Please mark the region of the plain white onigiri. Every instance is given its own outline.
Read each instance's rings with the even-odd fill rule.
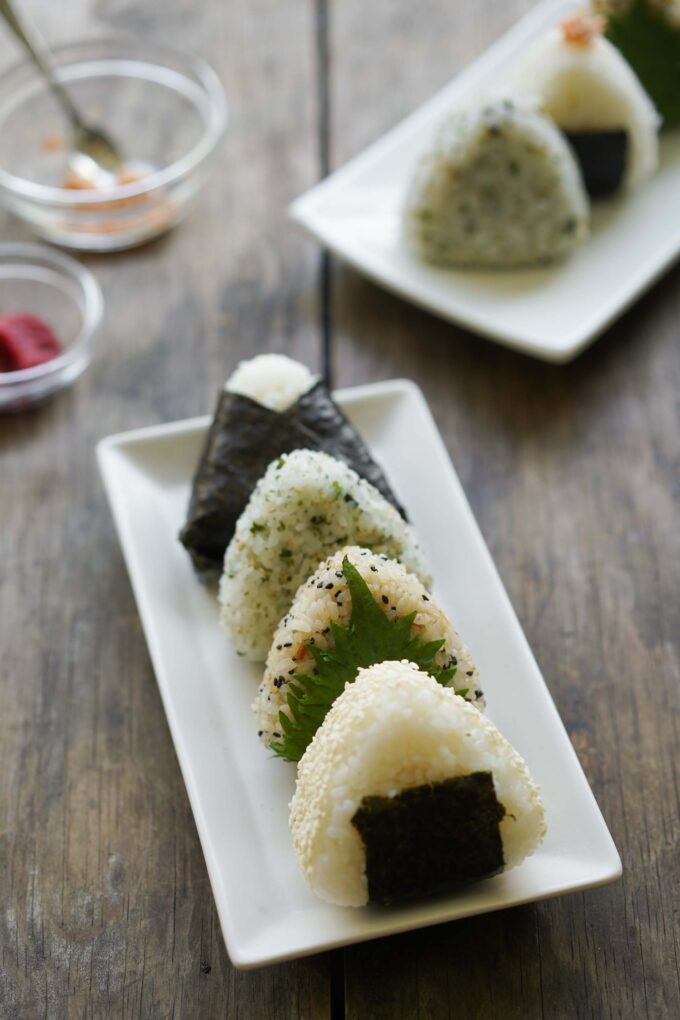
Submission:
[[[629,140],[629,151],[623,183],[629,188],[637,187],[655,172],[658,164],[658,137],[659,117],[653,104],[630,66],[618,50],[597,32],[585,32],[580,41],[568,41],[565,35],[571,22],[565,22],[564,27],[553,29],[535,43],[516,70],[513,83],[518,93],[533,97],[563,131],[572,132],[626,130]]]
[[[364,844],[352,821],[365,796],[390,797],[406,789],[482,771],[492,773],[496,797],[506,811],[499,826],[506,869],[518,865],[539,846],[546,831],[543,805],[524,761],[488,718],[459,696],[407,662],[385,662],[362,671],[335,702],[299,763],[296,791],[290,806],[290,825],[297,859],[311,888],[324,899],[344,906],[363,906],[368,900]]]

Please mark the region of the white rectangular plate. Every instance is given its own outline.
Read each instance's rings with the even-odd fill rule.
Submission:
[[[98,447],[99,462],[139,608],[159,686],[198,829],[229,954],[235,966],[252,967],[337,946],[480,913],[605,883],[621,875],[620,859],[499,578],[421,392],[411,382],[395,381],[340,392],[339,401],[375,453],[410,513],[431,564],[436,568],[435,594],[451,616],[476,658],[487,696],[489,715],[525,758],[543,791],[549,828],[544,846],[521,867],[448,896],[391,909],[347,909],[330,906],[309,892],[295,862],[287,822],[287,807],[294,788],[294,768],[274,758],[258,741],[250,708],[262,670],[236,656],[220,629],[215,594],[199,582],[176,536],[185,516],[192,477],[209,419],[203,418],[140,430],[104,439]]]
[[[481,57],[415,113],[356,158],[292,204],[289,214],[325,245],[369,277],[412,302],[500,342],[546,360],[568,362],[622,313],[680,255],[680,128],[662,135],[659,173],[634,194],[594,203],[591,238],[567,260],[547,267],[513,271],[446,270],[428,266],[410,255],[401,236],[401,212],[406,188],[416,160],[429,145],[438,125],[452,108],[501,88],[510,68],[532,39],[583,5],[562,0],[546,0],[533,9]]]

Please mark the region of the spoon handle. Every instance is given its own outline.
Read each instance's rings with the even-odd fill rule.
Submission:
[[[18,16],[10,0],[0,0],[0,14],[16,37],[24,47],[33,62],[47,81],[52,91],[74,128],[79,129],[83,126],[81,118],[69,95],[58,79],[56,69],[43,47],[39,47],[31,39],[26,28]]]

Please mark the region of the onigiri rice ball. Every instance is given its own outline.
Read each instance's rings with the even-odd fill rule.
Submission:
[[[419,259],[444,266],[497,267],[527,266],[563,257],[580,245],[588,234],[589,204],[575,159],[563,136],[548,118],[507,98],[452,113],[418,163],[409,187],[404,210],[404,234],[407,242]]]
[[[282,738],[280,712],[290,717],[287,698],[290,685],[297,677],[316,673],[315,660],[308,646],[331,650],[334,646],[331,622],[347,627],[352,613],[352,601],[342,564],[346,557],[365,581],[376,602],[390,620],[402,619],[415,612],[411,633],[425,642],[444,640],[433,661],[434,669],[456,669],[450,684],[479,708],[484,708],[484,698],[477,669],[470,653],[456,632],[447,616],[417,577],[396,561],[365,548],[351,546],[338,551],[319,565],[313,575],[300,586],[290,608],[276,630],[268,656],[263,679],[253,706],[260,738],[268,746]]]
[[[513,85],[519,94],[537,99],[544,113],[548,114],[573,143],[578,153],[589,137],[601,143],[592,153],[602,161],[607,161],[607,138],[621,132],[625,143],[621,169],[621,183],[629,190],[637,187],[654,173],[658,164],[658,130],[660,119],[654,105],[629,64],[612,43],[601,35],[601,21],[586,13],[582,13],[548,32],[532,45],[515,71]],[[585,175],[594,172],[581,160]]]
[[[356,907],[372,902],[387,903],[406,897],[426,894],[515,867],[538,848],[546,831],[544,809],[526,764],[490,720],[462,698],[408,662],[384,662],[362,671],[337,699],[299,763],[296,790],[290,806],[290,824],[296,856],[311,889],[329,902]]]
[[[359,545],[398,560],[428,588],[431,578],[413,531],[391,504],[368,482],[342,462],[320,451],[296,450],[273,461],[257,485],[236,526],[235,533],[226,551],[219,593],[222,625],[240,655],[253,660],[265,660],[270,647],[273,633],[290,606],[298,587],[311,575],[321,560],[348,544]]]

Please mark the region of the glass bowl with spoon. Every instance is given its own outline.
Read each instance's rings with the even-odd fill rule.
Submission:
[[[227,126],[227,104],[222,87],[213,70],[201,60],[158,45],[132,39],[102,39],[56,47],[50,53],[32,41],[8,0],[0,0],[0,12],[32,57],[0,76],[0,201],[42,237],[65,247],[93,251],[115,251],[139,244],[169,229],[183,217],[209,177],[211,160]]]

